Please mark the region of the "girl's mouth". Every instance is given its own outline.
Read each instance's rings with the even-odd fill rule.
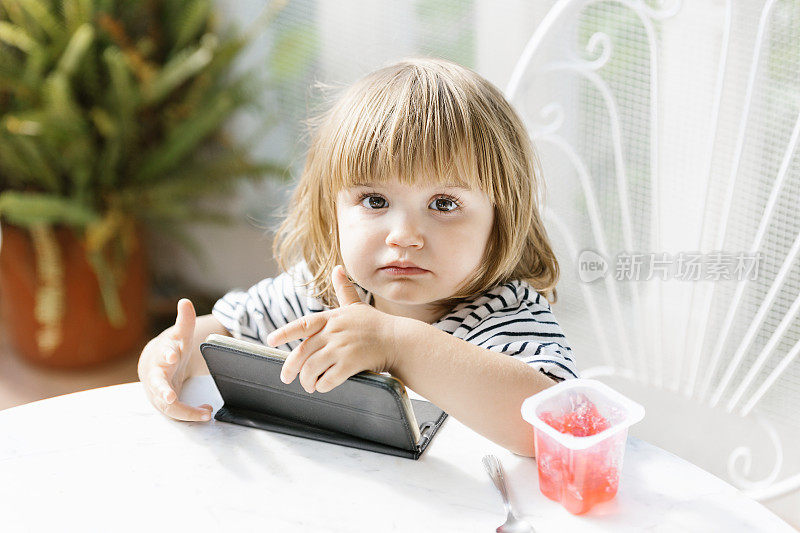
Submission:
[[[429,273],[429,271],[424,269],[413,267],[408,268],[396,267],[384,267],[379,270],[385,272],[390,275],[404,276],[415,275],[419,275]]]

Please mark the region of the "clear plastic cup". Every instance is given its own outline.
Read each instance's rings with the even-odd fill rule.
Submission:
[[[601,382],[589,379],[569,379],[550,387],[524,400],[521,409],[522,417],[534,426],[535,452],[538,469],[540,490],[547,497],[558,502],[572,514],[583,514],[595,505],[612,499],[617,492],[629,426],[644,418],[644,408]],[[573,422],[573,426],[588,430],[574,429],[574,433],[589,436],[579,436],[561,432],[546,422],[555,419],[562,424]],[[594,435],[588,435],[594,422],[594,430],[602,429]],[[605,424],[597,415],[606,420]],[[592,405],[597,409],[592,413]]]

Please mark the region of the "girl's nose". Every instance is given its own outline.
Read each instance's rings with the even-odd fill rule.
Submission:
[[[412,247],[421,248],[423,245],[423,240],[422,233],[416,225],[407,217],[402,217],[394,222],[386,239],[386,244],[404,247]]]

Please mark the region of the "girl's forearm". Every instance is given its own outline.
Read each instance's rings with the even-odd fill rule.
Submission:
[[[534,457],[533,428],[521,416],[521,405],[524,399],[556,383],[527,364],[512,357],[485,349],[453,336],[426,323],[411,319],[402,319],[396,333],[398,350],[390,373],[401,380],[404,384],[480,434],[518,455]]]

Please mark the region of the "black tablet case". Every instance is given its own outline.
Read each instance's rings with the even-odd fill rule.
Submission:
[[[283,383],[279,378],[282,363],[245,350],[204,341],[199,347],[225,404],[215,414],[215,420],[228,422],[416,460],[421,456],[448,415],[432,403],[424,400],[410,399],[421,436],[419,444],[414,443],[413,433],[407,420],[401,416],[401,399],[395,392],[389,395],[390,386],[357,374],[329,392],[310,394],[302,388],[298,376],[289,384]]]

